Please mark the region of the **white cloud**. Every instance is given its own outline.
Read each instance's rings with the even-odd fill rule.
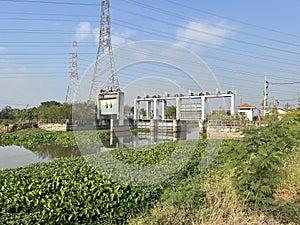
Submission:
[[[188,23],[185,27],[186,28],[181,28],[179,29],[177,34],[178,44],[185,47],[190,47],[190,46],[194,48],[201,49],[201,45],[203,44],[205,45],[209,44],[219,46],[217,45],[222,45],[226,37],[230,36],[233,32],[230,29],[230,26],[225,23],[227,22],[220,22],[214,24],[216,25],[206,22],[208,21],[193,21]]]
[[[2,53],[2,54],[7,52],[8,49],[5,47],[0,46],[0,53]]]
[[[77,27],[76,30],[76,39],[79,41],[86,41],[91,40],[89,41],[94,41],[98,42],[99,40],[99,27],[92,27],[91,23],[89,22],[80,22]],[[122,33],[120,32],[112,32],[111,37],[111,39],[113,47],[118,47],[118,46],[123,44],[128,43],[128,36],[129,38],[132,34],[131,32],[127,31],[126,31]]]
[[[76,30],[76,39],[79,41],[86,41],[92,39],[94,39],[98,34],[98,29],[96,28],[92,28],[91,24],[88,22],[80,22],[77,27]]]
[[[128,39],[129,37],[133,35],[133,33],[129,31],[126,31],[122,33],[118,32],[113,32],[112,35],[112,43],[113,47],[117,47],[121,45],[125,44],[129,42]]]

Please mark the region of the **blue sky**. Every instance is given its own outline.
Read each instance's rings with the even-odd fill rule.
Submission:
[[[231,89],[237,92],[237,103],[249,103],[259,107],[263,97],[263,83],[266,74],[269,82],[269,97],[271,101],[275,96],[283,107],[287,103],[296,106],[298,95],[300,95],[300,73],[300,31],[298,23],[300,19],[300,2],[296,0],[281,1],[277,0],[252,1],[214,0],[207,1],[197,0],[184,1],[174,0],[147,1],[137,0],[111,0],[112,43],[114,48],[118,48],[134,41],[145,41],[149,40],[169,42],[188,49],[198,56],[208,65],[219,84],[218,88],[224,91]],[[72,44],[75,39],[78,43],[79,49],[79,76],[84,80],[89,80],[87,73],[91,68],[96,57],[99,21],[99,1],[94,0],[58,1],[51,0],[45,1],[34,0],[30,1],[9,0],[0,2],[0,108],[9,105],[20,108],[36,106],[41,102],[49,100],[64,101],[69,80],[71,61]],[[147,77],[158,76],[172,80],[172,74],[176,73],[177,80],[181,74],[173,68],[168,69],[160,64],[143,63],[119,71],[120,87],[125,87],[143,76]],[[164,93],[164,86],[159,80],[158,83],[139,85],[144,90],[142,94]],[[191,86],[194,92],[200,91],[195,87]],[[189,64],[188,59],[179,59]],[[187,84],[183,87],[183,91],[188,89]],[[201,81],[201,71],[198,77]]]

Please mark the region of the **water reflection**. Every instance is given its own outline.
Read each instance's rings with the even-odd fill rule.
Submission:
[[[5,147],[0,147],[0,169],[4,169],[15,168],[28,165],[33,163],[42,162],[47,162],[51,161],[51,159],[47,157],[39,157],[39,155],[32,152],[32,151],[28,150],[23,147],[13,146],[7,146]]]
[[[99,151],[106,151],[111,149],[112,148],[121,148],[125,147],[132,148],[140,146],[170,142],[176,141],[179,140],[198,140],[199,138],[199,129],[197,128],[191,128],[184,132],[172,133],[174,132],[163,132],[165,133],[157,132],[153,132],[151,133],[147,132],[129,133],[125,135],[124,134],[120,134],[110,135],[110,140],[108,140],[102,143]]]
[[[17,146],[10,146],[0,147],[0,169],[16,168],[39,162],[49,162],[57,158],[67,157],[71,157],[80,156],[81,154],[78,148],[70,147],[59,146],[55,145],[53,146],[49,145],[49,146],[38,145],[30,148],[21,147]]]
[[[69,157],[73,157],[80,156],[81,154],[77,147],[68,147],[56,145],[38,145],[27,149],[31,151],[37,155],[41,158],[48,158],[52,160],[58,158]]]

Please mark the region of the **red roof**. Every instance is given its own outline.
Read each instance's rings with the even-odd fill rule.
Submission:
[[[252,108],[250,109],[255,109],[256,107],[252,105],[245,103],[247,104],[243,104],[237,107],[237,108],[241,109]]]

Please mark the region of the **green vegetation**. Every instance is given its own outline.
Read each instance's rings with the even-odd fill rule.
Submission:
[[[0,209],[0,224],[99,224],[103,223],[108,224],[122,224],[140,208],[145,208],[150,203],[146,191],[139,187],[121,185],[112,182],[99,174],[94,170],[81,158],[69,159],[62,159],[46,164],[37,164],[15,170],[8,170],[0,172]]]
[[[174,106],[167,106],[166,111],[166,118],[169,119],[176,119],[176,107]]]
[[[22,109],[13,109],[12,107],[8,106],[4,107],[0,112],[0,124],[7,123],[21,123],[26,121],[28,123],[32,122],[32,121],[41,119],[48,120],[62,120],[71,119],[72,117],[72,105],[70,104],[64,103],[64,104],[54,101],[45,101],[47,102],[42,102],[39,107],[27,108],[20,110]]]
[[[56,145],[73,147],[77,147],[76,138],[75,140],[74,132],[53,132],[36,129],[30,130],[23,130],[8,134],[0,134],[0,146],[16,145],[17,146],[32,147],[38,145]],[[87,145],[92,144],[93,140],[89,131],[79,131],[80,135],[84,141]],[[109,140],[109,131],[98,131],[99,138],[103,141]]]
[[[159,164],[177,150],[177,146],[189,145],[189,141],[164,144],[133,149],[117,149],[110,152],[91,155],[85,158],[60,159],[47,164],[36,164],[23,168],[0,171],[0,224],[148,224],[276,224],[300,224],[300,166],[299,162],[300,136],[300,111],[285,116],[282,121],[269,123],[269,126],[260,128],[252,127],[244,131],[246,137],[241,141],[224,141],[219,150],[212,164],[206,170],[199,168],[199,163],[206,149],[207,140],[200,140],[197,144],[192,157],[184,167],[170,178],[158,184],[143,187],[127,184],[120,184],[108,179],[109,171],[102,170],[96,171],[97,163],[101,161],[106,154],[112,154],[114,158],[127,164],[144,166],[148,165]],[[132,174],[118,174],[122,176],[132,176]],[[44,137],[48,140],[53,141],[52,137]],[[93,163],[92,167],[86,162]],[[132,180],[137,179],[133,175]]]
[[[285,121],[281,121],[283,122],[271,123],[266,127],[261,128],[260,130],[255,129],[251,129],[244,131],[245,137],[238,145],[234,147],[233,152],[236,153],[232,162],[235,175],[233,179],[235,188],[238,194],[243,198],[245,202],[252,204],[255,209],[258,205],[271,203],[274,192],[283,175],[279,172],[283,166],[285,159],[295,150],[294,146],[296,146],[294,135],[300,136],[300,135],[291,130],[291,126],[284,125]]]

